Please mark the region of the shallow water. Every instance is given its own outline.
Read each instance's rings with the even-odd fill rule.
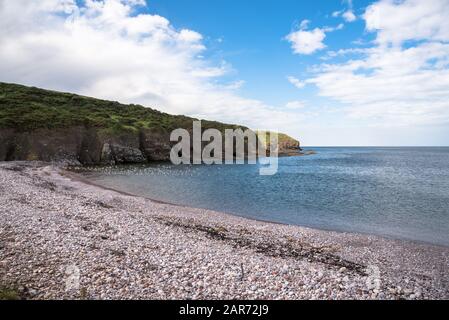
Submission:
[[[170,164],[154,164],[142,166],[105,167],[82,172],[88,179],[100,185],[172,203],[217,210],[255,219],[313,227],[323,229],[367,233],[402,239],[416,240],[449,246],[449,148],[311,148],[319,154],[302,157],[279,158],[279,173],[273,176],[259,176],[259,165],[174,166]]]

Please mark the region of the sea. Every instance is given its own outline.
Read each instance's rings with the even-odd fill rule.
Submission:
[[[278,172],[271,176],[261,176],[259,170],[261,165],[173,165],[169,163],[156,163],[145,165],[130,165],[83,168],[74,169],[92,182],[102,186],[165,202],[193,207],[211,209],[253,219],[336,231],[372,234],[390,238],[409,240],[449,246],[449,147],[307,147],[305,151],[316,151],[313,155],[279,158]]]

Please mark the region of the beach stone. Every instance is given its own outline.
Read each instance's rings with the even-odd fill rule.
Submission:
[[[1,280],[23,289],[18,290],[28,299],[281,299],[422,299],[443,299],[449,295],[446,281],[438,281],[449,273],[449,248],[349,233],[341,234],[307,228],[255,221],[208,210],[175,206],[139,197],[133,197],[86,183],[73,172],[48,163],[13,163],[0,163],[0,245]],[[369,278],[365,273],[367,260],[383,271],[376,277],[385,289],[368,289]],[[70,282],[78,289],[66,291],[65,269],[75,263],[80,272],[78,282]],[[403,278],[410,281],[402,295]],[[430,275],[425,280],[421,274]],[[299,239],[291,242],[285,239]]]

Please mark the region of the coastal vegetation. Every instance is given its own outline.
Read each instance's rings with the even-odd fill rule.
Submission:
[[[0,161],[29,160],[77,162],[83,164],[141,163],[149,161],[166,161],[170,159],[170,152],[173,144],[170,140],[170,133],[174,130],[180,128],[191,131],[193,122],[200,120],[191,117],[167,114],[151,108],[133,104],[125,104],[68,93],[58,92],[20,85],[0,82]],[[227,129],[237,129],[248,130],[243,125],[227,124],[215,121],[201,120],[202,131],[213,128],[223,133]],[[298,154],[299,142],[290,137],[280,134],[280,152],[288,155],[292,152]]]
[[[199,120],[181,115],[173,115],[161,112],[151,108],[133,104],[126,105],[115,101],[109,101],[68,93],[58,92],[20,85],[0,82],[0,128],[12,128],[22,131],[29,131],[39,129],[53,129],[80,126],[99,128],[112,133],[136,132],[142,129],[161,129],[169,131],[178,128],[191,128],[193,120]],[[228,128],[238,128],[247,129],[243,126],[203,120],[203,128],[214,128],[221,130]]]
[[[278,144],[283,147],[284,150],[288,150],[288,149],[297,151],[300,147],[300,145],[298,141],[286,134],[281,133],[277,133]],[[259,139],[265,146],[268,150],[270,147],[270,143],[272,135],[271,131],[256,130],[256,134],[258,135]]]

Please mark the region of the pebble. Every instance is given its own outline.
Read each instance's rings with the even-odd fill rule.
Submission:
[[[67,172],[62,175],[60,167],[44,164],[12,163],[0,163],[0,244],[0,278],[11,284],[21,287],[20,293],[27,299],[284,299],[396,299],[402,295],[403,276],[414,289],[403,289],[404,296],[412,299],[449,297],[447,283],[435,281],[449,273],[449,249],[347,233],[342,234],[244,219],[208,210],[179,207],[130,196],[86,184]],[[380,288],[368,289],[367,275],[354,269],[331,264],[333,255],[339,261],[360,264],[360,270],[366,270],[365,260],[381,269]],[[307,250],[316,246],[325,255],[309,254]],[[297,245],[295,250],[305,256],[290,254],[289,247]],[[420,274],[432,275],[436,279],[423,280]],[[226,240],[218,239],[213,235],[217,233],[226,235]],[[65,272],[69,266],[77,266],[69,275]],[[20,171],[9,170],[15,166],[21,166],[25,169]],[[57,188],[46,188],[51,182]],[[67,284],[74,287],[68,291]]]

